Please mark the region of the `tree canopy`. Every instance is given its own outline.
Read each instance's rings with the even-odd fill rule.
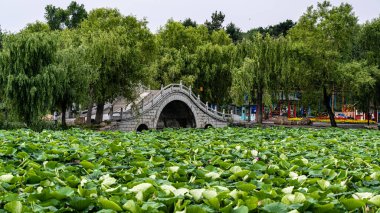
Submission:
[[[265,27],[258,27],[245,32],[232,22],[224,26],[225,15],[219,11],[212,12],[211,19],[199,25],[191,17],[181,21],[170,20],[154,34],[147,27],[147,20],[121,14],[118,9],[102,8],[95,9],[87,13],[84,6],[73,1],[65,9],[48,4],[45,9],[46,23],[38,21],[28,24],[19,33],[11,33],[0,30],[0,95],[3,101],[1,108],[12,112],[20,120],[29,125],[47,113],[57,110],[62,112],[62,124],[65,125],[65,112],[74,105],[88,108],[88,122],[90,122],[93,105],[97,107],[96,122],[102,122],[104,104],[122,96],[129,100],[136,99],[136,88],[142,84],[158,89],[163,85],[180,82],[191,87],[194,92],[200,95],[202,100],[226,109],[234,105],[242,105],[248,96],[248,105],[256,104],[258,113],[258,122],[262,122],[262,110],[264,106],[271,107],[280,94],[297,93],[301,104],[310,105],[322,102],[326,109],[332,126],[336,126],[334,111],[333,98],[336,94],[347,94],[352,97],[355,108],[369,114],[370,109],[377,109],[380,103],[380,17],[359,25],[351,5],[344,3],[334,7],[329,1],[319,2],[316,7],[310,6],[296,23],[289,20]]]
[[[52,105],[57,83],[57,77],[55,70],[50,69],[52,64],[57,47],[55,34],[37,33],[22,33],[15,35],[9,35],[5,43],[0,62],[1,64],[1,83],[4,87],[7,104],[16,114],[16,116],[23,120],[27,125],[37,120],[49,110]]]
[[[215,11],[211,16],[211,21],[206,20],[205,25],[209,31],[210,32],[220,30],[223,28],[223,24],[225,17],[225,15],[220,11]]]
[[[47,5],[45,8],[45,18],[51,30],[61,30],[65,28],[65,27],[70,29],[75,28],[77,28],[82,21],[87,18],[87,12],[85,9],[83,4],[79,5],[76,1],[72,1],[69,6],[65,9],[60,8],[53,5]]]
[[[267,27],[263,28],[263,27],[254,28],[250,30],[246,33],[246,37],[254,36],[256,33],[260,33],[264,35],[266,34],[270,34],[272,36],[277,37],[281,35],[286,36],[289,30],[297,24],[292,21],[293,20],[287,20],[285,21],[275,25],[271,25]]]
[[[338,70],[339,63],[343,63],[348,61],[352,58],[353,48],[359,28],[357,17],[353,13],[351,5],[347,4],[342,4],[336,7],[325,1],[322,3],[318,3],[317,8],[309,7],[304,15],[300,19],[296,26],[291,29],[289,33],[290,38],[294,44],[294,48],[302,68],[298,74],[300,80],[299,84],[305,92],[309,91],[320,90],[323,95],[323,102],[329,115],[332,126],[336,126],[335,116],[331,107],[331,99],[332,95],[335,90],[344,88],[347,82],[344,81],[344,74]]]
[[[182,22],[183,26],[188,27],[197,27],[197,25],[196,21],[194,21],[190,18],[188,18],[183,21]]]
[[[74,103],[78,105],[79,104],[87,103],[91,101],[88,95],[88,91],[90,91],[90,86],[94,84],[98,79],[96,69],[87,62],[85,58],[85,49],[83,45],[79,46],[75,44],[76,37],[79,36],[70,31],[64,31],[60,33],[60,38],[58,44],[59,49],[54,59],[51,69],[55,71],[58,75],[57,82],[57,89],[54,97],[53,106],[60,110],[61,112],[66,112],[67,109],[71,107]],[[62,113],[61,117],[63,126],[66,126],[66,118],[65,113]]]
[[[236,103],[242,104],[244,96],[248,96],[248,100],[257,102],[257,121],[262,124],[262,110],[263,104],[269,105],[271,102],[271,93],[277,89],[276,85],[281,84],[281,79],[279,78],[287,67],[288,60],[286,60],[288,46],[287,42],[283,37],[277,38],[272,38],[270,35],[262,36],[259,32],[256,36],[250,39],[245,39],[239,46],[239,51],[244,59],[241,65],[233,71],[233,79],[232,94]]]
[[[134,92],[137,85],[144,82],[149,74],[143,71],[155,56],[156,46],[153,36],[147,28],[145,22],[138,21],[135,17],[129,16],[123,16],[118,10],[110,9],[98,9],[90,12],[88,18],[83,22],[81,30],[82,34],[82,42],[86,49],[86,59],[91,66],[96,68],[98,79],[94,84],[92,88],[92,93],[93,99],[98,105],[97,117],[96,122],[101,122],[103,113],[102,108],[105,102],[112,101],[118,96],[122,96],[131,99],[135,96]]]
[[[236,43],[242,40],[243,36],[243,34],[240,28],[238,28],[235,24],[231,22],[232,23],[229,23],[226,27],[226,33],[228,33],[233,42]]]

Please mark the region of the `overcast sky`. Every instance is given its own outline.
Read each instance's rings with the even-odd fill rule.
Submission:
[[[221,11],[226,15],[225,24],[232,22],[245,31],[255,27],[272,25],[288,19],[295,21],[305,12],[307,7],[311,5],[316,5],[317,0],[90,0],[77,0],[78,3],[84,4],[87,11],[96,8],[102,7],[117,8],[125,15],[133,15],[140,19],[146,18],[150,29],[155,32],[171,18],[175,20],[183,20],[189,16],[198,23],[204,23],[205,19],[210,19],[211,14],[216,10]],[[0,24],[2,29],[7,31],[16,32],[25,27],[27,23],[31,23],[37,20],[44,21],[44,7],[49,4],[66,8],[72,0],[0,0]],[[353,7],[356,15],[361,23],[380,16],[380,0],[332,0],[332,5],[338,5],[343,2],[350,3]]]

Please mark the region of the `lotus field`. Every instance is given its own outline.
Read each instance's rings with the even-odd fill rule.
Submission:
[[[139,133],[85,131],[76,129],[61,132],[45,131],[38,133],[28,130],[0,131],[0,212],[123,212],[275,212],[346,212],[350,211],[369,212],[377,212],[380,206],[380,168],[379,164],[380,138],[380,131],[363,130],[278,128],[254,129],[227,128],[219,129],[198,130],[194,129],[156,131]]]

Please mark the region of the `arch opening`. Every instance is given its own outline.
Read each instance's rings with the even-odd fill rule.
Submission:
[[[195,128],[196,124],[195,117],[192,111],[187,104],[181,101],[177,100],[176,100],[167,104],[163,109],[159,117],[157,124],[157,129],[170,128]]]
[[[148,126],[145,124],[141,124],[137,127],[136,131],[139,132],[140,132],[144,131],[149,130]]]
[[[206,124],[208,125],[205,125],[205,129],[212,128],[214,127],[210,124]]]

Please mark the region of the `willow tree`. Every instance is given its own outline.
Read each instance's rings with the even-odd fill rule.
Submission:
[[[359,40],[358,44],[359,56],[360,59],[363,59],[368,61],[368,63],[373,64],[379,67],[380,69],[380,17],[379,17],[365,23],[362,27],[359,34]]]
[[[57,81],[57,88],[54,97],[54,106],[62,111],[62,126],[66,127],[66,119],[65,114],[66,110],[74,104],[85,104],[89,102],[88,92],[92,84],[98,80],[96,70],[85,59],[85,50],[84,46],[76,42],[79,39],[80,35],[78,35],[77,30],[72,31],[70,30],[66,30],[59,32],[60,37],[59,40],[59,51],[58,49],[53,65],[49,68],[59,75]]]
[[[172,83],[177,83],[181,81],[185,84],[193,86],[199,70],[196,68],[197,56],[195,53],[198,47],[205,44],[210,40],[207,28],[202,25],[199,25],[195,27],[185,27],[182,23],[169,20],[164,27],[161,28],[156,37],[158,44],[158,56],[151,68],[151,72],[155,73],[155,84],[153,81],[153,87],[160,87],[161,84],[166,85]]]
[[[111,102],[117,97],[122,96],[130,99],[134,99],[134,92],[138,84],[143,82],[149,77],[150,73],[144,71],[155,56],[156,46],[153,35],[151,34],[144,21],[138,21],[135,17],[129,16],[124,16],[115,9],[97,9],[90,12],[88,17],[81,25],[82,42],[86,50],[86,60],[92,67],[96,68],[98,79],[93,85],[91,89],[91,94],[94,100],[97,104],[96,122],[100,123],[102,120],[104,105],[105,102]]]
[[[2,42],[3,44],[3,40],[5,36],[5,35],[1,28],[1,25],[0,28],[0,50],[1,50],[3,46]]]
[[[331,97],[335,91],[344,87],[346,83],[342,77],[344,74],[338,68],[339,64],[350,61],[352,57],[353,47],[359,28],[357,23],[357,19],[354,15],[352,8],[349,4],[342,4],[338,7],[334,7],[327,1],[318,4],[317,8],[309,7],[304,15],[299,20],[297,24],[290,30],[288,35],[292,40],[294,44],[294,49],[300,62],[303,66],[299,73],[294,74],[300,78],[301,88],[304,92],[311,92],[320,91],[323,96],[323,102],[329,115],[331,126],[336,127],[335,117],[331,105]]]
[[[350,87],[350,91],[353,96],[353,98],[356,102],[355,104],[356,108],[367,114],[368,124],[369,125],[370,116],[369,116],[371,105],[374,105],[375,107],[379,100],[378,101],[379,93],[378,86],[380,82],[380,70],[377,65],[372,65],[366,61],[354,61],[347,63],[341,64],[339,67],[340,72],[345,74],[342,76],[346,81],[348,86]]]
[[[27,24],[26,27],[21,30],[21,32],[26,33],[36,33],[38,32],[43,33],[41,32],[49,33],[49,31],[51,31],[48,24],[39,21],[35,21],[37,22]]]
[[[181,81],[185,84],[192,86],[194,91],[201,95],[202,100],[218,104],[227,103],[229,98],[228,92],[231,85],[231,78],[232,60],[236,48],[232,45],[232,41],[224,30],[214,31],[209,33],[207,28],[201,24],[196,27],[186,27],[181,23],[170,20],[158,33],[157,38],[159,45],[159,55],[152,68],[156,74],[156,82],[165,85]],[[221,81],[222,77],[225,80]]]
[[[264,38],[261,34],[258,34],[250,40],[245,38],[238,48],[241,55],[244,59],[241,66],[233,70],[232,94],[236,103],[241,104],[245,95],[247,95],[249,100],[255,100],[257,107],[257,122],[262,124],[262,110],[263,104],[270,104],[272,99],[270,94],[278,90],[278,86],[280,82],[283,71],[287,69],[287,42],[283,37],[277,38],[273,38],[267,34]]]
[[[379,17],[369,22],[365,23],[361,29],[359,36],[358,48],[359,52],[359,59],[367,61],[368,64],[375,66],[380,70],[380,17]],[[374,91],[370,97],[367,98],[373,97],[372,101],[376,112],[380,104],[380,80],[379,75],[373,74],[377,72],[372,72],[371,76],[376,78],[374,89]]]
[[[2,73],[3,71],[4,66],[5,68],[5,63],[3,63],[4,58],[3,60],[5,54],[3,54],[3,41],[4,41],[6,36],[4,32],[2,30],[0,25],[0,73]],[[3,76],[0,74],[0,97],[3,101],[5,96],[4,93],[4,83]],[[7,111],[3,102],[0,106],[1,110],[5,110],[5,118],[7,121]]]
[[[5,89],[6,102],[8,107],[22,120],[28,125],[32,124],[36,120],[41,118],[50,108],[53,101],[53,97],[56,86],[57,75],[48,68],[53,61],[56,50],[56,36],[46,33],[20,33],[13,35],[9,35],[4,43],[4,48],[1,59],[2,64],[0,73],[2,84]]]
[[[229,93],[232,83],[232,75],[231,71],[234,67],[235,63],[234,62],[236,51],[236,46],[230,41],[230,45],[221,45],[208,43],[197,48],[196,54],[197,58],[196,67],[199,71],[195,82],[195,86],[198,90],[201,86],[204,90],[198,93],[202,96],[202,100],[221,105],[230,103],[231,99]]]

